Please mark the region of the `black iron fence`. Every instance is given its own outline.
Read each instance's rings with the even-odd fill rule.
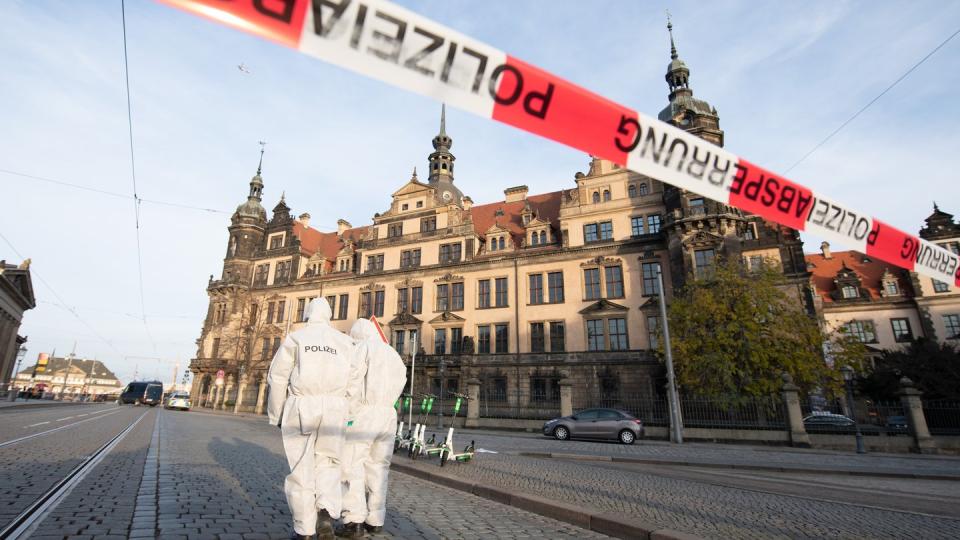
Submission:
[[[960,402],[956,401],[939,400],[923,401],[923,412],[926,418],[927,425],[929,430],[932,435],[960,435]]]
[[[722,397],[680,396],[682,420],[686,428],[786,430],[786,419],[782,400],[775,398],[743,398],[729,399]],[[669,426],[669,407],[666,397],[643,395],[628,395],[618,394],[600,394],[593,398],[585,397],[574,402],[574,410],[593,407],[615,408],[629,413],[640,419],[648,426]]]
[[[560,399],[549,399],[525,392],[509,391],[497,393],[493,392],[482,393],[479,405],[479,415],[483,418],[510,419],[545,420],[560,416]]]

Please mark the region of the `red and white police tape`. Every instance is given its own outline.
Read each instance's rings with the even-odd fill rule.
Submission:
[[[624,107],[386,0],[159,0],[274,41],[333,64],[562,143],[640,173],[796,229],[812,233],[898,266],[960,287],[960,256],[939,246],[896,229],[864,213],[830,199],[673,126]]]

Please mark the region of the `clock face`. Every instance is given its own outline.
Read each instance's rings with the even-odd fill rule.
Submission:
[[[448,202],[452,200],[452,193],[448,191],[443,191],[442,196],[443,200]]]

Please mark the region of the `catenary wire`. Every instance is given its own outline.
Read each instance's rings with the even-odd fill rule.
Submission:
[[[826,143],[888,92],[907,77],[928,59],[960,33],[960,29],[958,29],[928,53],[892,83],[849,118],[846,120],[812,148],[798,160],[785,170],[784,174],[788,173]]]

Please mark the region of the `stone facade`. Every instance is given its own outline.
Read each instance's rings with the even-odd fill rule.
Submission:
[[[950,283],[946,283],[892,266],[856,251],[832,252],[828,243],[821,244],[821,253],[806,255],[814,307],[826,332],[832,332],[842,328],[860,338],[872,353],[899,348],[917,338],[924,338],[960,345],[960,289]],[[933,213],[925,220],[926,224],[919,232],[919,236],[956,253],[960,253],[960,227],[951,214],[941,211],[935,204]]]
[[[14,383],[18,389],[36,389],[55,396],[60,395],[62,388],[65,397],[73,397],[87,395],[92,398],[103,395],[118,395],[124,386],[112,371],[100,361],[74,358],[49,357],[44,371],[37,372],[36,366],[30,366],[17,373]]]
[[[19,265],[12,265],[0,259],[0,391],[7,391],[16,366],[18,352],[27,339],[18,334],[24,312],[35,307],[36,303],[33,291],[29,268],[31,260],[27,259]]]
[[[262,411],[266,391],[263,377],[284,334],[301,326],[304,306],[314,297],[326,296],[334,312],[333,326],[347,332],[356,318],[376,315],[395,348],[409,361],[417,343],[417,392],[467,391],[467,379],[479,379],[481,399],[507,408],[559,402],[561,378],[571,387],[577,403],[587,403],[596,395],[655,394],[662,392],[662,366],[655,353],[659,332],[656,274],[661,267],[668,300],[676,286],[710,271],[715,259],[724,256],[777,263],[788,278],[804,283],[808,280],[799,233],[624,169],[608,161],[591,157],[587,173],[576,173],[569,185],[550,193],[530,195],[526,186],[509,187],[502,200],[478,206],[455,185],[453,143],[442,114],[424,182],[416,173],[393,193],[388,207],[368,225],[355,227],[341,218],[337,232],[324,233],[309,227],[309,213],[295,218],[282,196],[269,218],[261,205],[264,186],[260,168],[251,181],[248,198],[232,216],[222,274],[208,283],[210,306],[190,368],[195,375],[191,394],[196,405]],[[692,96],[688,70],[672,46],[667,75],[670,101],[661,118],[721,146],[724,140],[716,108]],[[213,383],[217,370],[225,371],[222,387]]]

